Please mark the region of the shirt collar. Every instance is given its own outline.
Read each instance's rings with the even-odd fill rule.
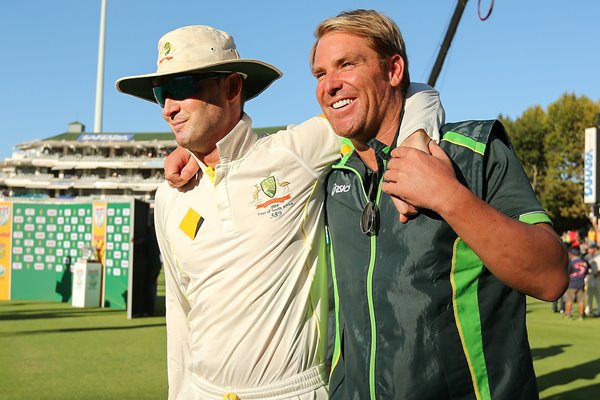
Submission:
[[[252,120],[245,112],[241,119],[229,133],[216,144],[219,155],[219,164],[225,164],[243,157],[252,147],[258,139],[257,135],[252,129]],[[197,162],[204,173],[208,168],[204,163],[197,158],[194,154],[190,152]]]

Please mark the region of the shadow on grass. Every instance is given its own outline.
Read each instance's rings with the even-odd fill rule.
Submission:
[[[532,356],[534,361],[536,361],[563,353],[565,351],[564,349],[571,346],[571,344],[559,344],[543,348],[536,348],[532,349]]]
[[[9,312],[0,312],[0,321],[22,320],[39,319],[63,318],[72,317],[81,317],[97,315],[105,315],[113,313],[123,313],[124,310],[101,309],[93,310],[86,310],[75,308],[70,309],[59,310],[53,309],[39,309],[13,310]]]
[[[0,308],[3,307],[9,307],[26,306],[31,305],[31,303],[23,302],[22,303],[9,301],[7,300],[4,300],[0,301]]]
[[[33,335],[59,333],[87,332],[92,331],[108,331],[125,330],[147,328],[159,327],[163,327],[166,325],[163,323],[156,323],[154,324],[150,324],[130,326],[118,326],[100,327],[78,328],[73,328],[51,329],[32,331],[25,331],[5,333],[0,333],[0,337],[24,336]]]
[[[562,393],[556,394],[546,397],[541,397],[541,399],[546,400],[586,400],[597,399],[600,395],[600,384],[593,384],[585,387],[569,390]]]
[[[156,297],[155,308],[155,312],[154,316],[165,316],[166,312],[165,297],[164,295],[159,295]]]
[[[561,369],[544,375],[537,378],[538,388],[540,392],[552,387],[568,384],[579,379],[590,380],[596,379],[600,374],[600,359],[596,359],[573,367]],[[588,398],[593,399],[591,398],[597,399],[600,392],[596,391],[594,396]],[[551,397],[554,399],[559,399],[566,398],[570,399],[573,397]],[[597,391],[600,385],[593,385],[588,387],[590,388],[596,388]],[[574,389],[574,391],[586,390],[587,388],[582,388],[580,389]]]
[[[120,313],[125,313],[127,310],[117,309],[112,309],[107,307],[101,308],[90,308],[70,307],[62,303],[48,303],[48,308],[34,308],[30,307],[35,303],[29,302],[7,302],[0,303],[0,321],[10,321],[29,320],[94,316],[105,316],[109,314]],[[153,316],[164,317],[166,313],[165,300],[165,295],[159,295],[155,297],[154,308],[154,313],[151,315],[144,315],[144,317],[151,317]]]

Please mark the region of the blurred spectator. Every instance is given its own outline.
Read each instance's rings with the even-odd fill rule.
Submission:
[[[595,298],[596,307],[596,311],[593,313],[594,317],[600,317],[600,286],[598,281],[599,279],[600,254],[598,252],[598,246],[596,242],[591,242],[588,247],[588,252],[586,259],[589,264],[588,274],[586,278],[586,305],[585,309],[586,315],[591,315],[593,310],[593,303]]]
[[[585,296],[584,292],[585,278],[588,273],[589,265],[587,261],[581,258],[581,253],[579,247],[572,247],[569,251],[569,271],[570,279],[569,286],[565,294],[565,317],[572,317],[572,311],[573,303],[577,301],[579,308],[579,319],[583,319],[585,315]]]

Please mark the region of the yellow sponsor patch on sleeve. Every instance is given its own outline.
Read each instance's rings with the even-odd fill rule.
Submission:
[[[179,227],[190,239],[194,240],[196,235],[200,228],[200,227],[204,221],[204,219],[201,215],[191,208],[189,208],[184,217],[180,223]]]

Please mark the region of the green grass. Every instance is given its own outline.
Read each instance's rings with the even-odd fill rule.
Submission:
[[[589,318],[582,321],[563,318],[562,314],[556,314],[551,312],[551,304],[529,299],[528,304],[528,315],[527,319],[530,343],[533,353],[535,370],[537,375],[540,398],[555,400],[584,400],[600,399],[600,318]],[[578,309],[576,304],[574,310]]]
[[[154,317],[127,319],[126,312],[100,308],[73,308],[68,303],[12,302],[0,302],[0,400],[21,400],[36,399],[40,400],[167,399],[166,350],[166,333],[164,317]],[[158,282],[157,312],[164,316],[164,279],[161,273]]]
[[[128,320],[125,312],[105,309],[74,308],[67,304],[30,302],[0,302],[0,398],[4,400],[38,400],[167,399],[166,358],[166,334],[163,316]],[[577,321],[563,319],[561,315],[551,313],[551,304],[529,299],[528,328],[541,399],[590,400],[600,398],[600,318]]]
[[[47,400],[82,399],[166,399],[167,388],[166,375],[166,335],[164,317],[153,317],[128,320],[124,311],[113,311],[106,309],[78,309],[62,303],[0,302],[0,383],[0,398],[7,400],[43,399]]]

